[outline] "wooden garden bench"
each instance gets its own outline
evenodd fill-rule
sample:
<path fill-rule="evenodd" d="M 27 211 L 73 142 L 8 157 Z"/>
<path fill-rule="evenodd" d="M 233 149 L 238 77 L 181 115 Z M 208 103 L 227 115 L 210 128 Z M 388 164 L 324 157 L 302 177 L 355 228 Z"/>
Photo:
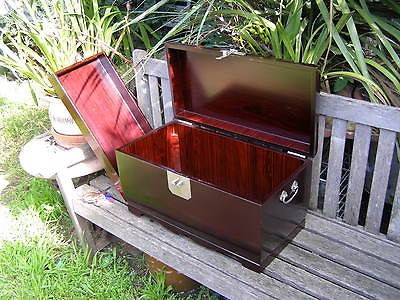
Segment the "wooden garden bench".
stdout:
<path fill-rule="evenodd" d="M 233 259 L 199 245 L 187 238 L 173 233 L 145 216 L 138 217 L 130 213 L 120 195 L 105 176 L 101 176 L 76 189 L 65 175 L 61 181 L 63 195 L 70 210 L 75 212 L 76 227 L 79 237 L 92 247 L 96 249 L 96 242 L 91 235 L 92 223 L 122 240 L 230 299 L 296 299 L 311 298 L 334 299 L 400 299 L 400 179 L 398 168 L 391 171 L 396 136 L 400 131 L 400 109 L 322 93 L 318 98 L 316 110 L 318 115 L 319 129 L 318 151 L 313 163 L 309 208 L 304 229 L 294 239 L 272 262 L 261 274 L 246 269 Z M 147 53 L 137 49 L 134 53 L 135 88 L 138 104 L 154 128 L 170 121 L 173 117 L 166 62 L 154 59 L 142 60 Z M 376 154 L 370 155 L 371 130 L 378 133 Z M 346 129 L 349 122 L 355 123 L 354 139 L 346 142 Z M 121 201 L 103 197 L 96 199 L 87 196 L 98 189 Z M 326 125 L 328 118 L 332 123 L 330 137 L 326 138 Z M 393 198 L 393 205 L 384 205 L 388 198 Z M 351 155 L 345 154 L 345 147 L 351 149 Z M 366 164 L 375 158 L 375 167 L 371 169 L 374 164 Z M 387 233 L 380 233 L 381 225 Z M 364 203 L 369 198 L 368 209 Z M 386 196 L 393 190 L 393 195 Z"/>

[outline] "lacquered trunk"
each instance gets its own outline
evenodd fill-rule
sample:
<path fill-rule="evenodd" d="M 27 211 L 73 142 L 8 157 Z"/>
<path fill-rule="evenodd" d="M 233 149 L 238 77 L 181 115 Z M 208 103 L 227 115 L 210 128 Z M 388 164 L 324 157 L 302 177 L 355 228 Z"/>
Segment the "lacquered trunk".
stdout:
<path fill-rule="evenodd" d="M 177 232 L 191 237 L 202 243 L 234 258 L 253 270 L 260 271 L 303 225 L 305 214 L 305 178 L 309 161 L 255 145 L 247 141 L 236 139 L 214 132 L 177 122 L 173 122 L 148 134 L 119 149 L 116 154 L 121 183 L 125 198 L 128 202 L 130 210 L 137 214 L 145 214 L 157 219 Z M 190 178 L 191 199 L 185 199 L 172 193 L 169 188 L 167 172 L 172 172 L 177 178 L 181 175 Z M 297 194 L 290 203 L 285 204 L 279 200 L 283 189 L 290 193 L 294 181 L 298 182 L 299 188 Z"/>

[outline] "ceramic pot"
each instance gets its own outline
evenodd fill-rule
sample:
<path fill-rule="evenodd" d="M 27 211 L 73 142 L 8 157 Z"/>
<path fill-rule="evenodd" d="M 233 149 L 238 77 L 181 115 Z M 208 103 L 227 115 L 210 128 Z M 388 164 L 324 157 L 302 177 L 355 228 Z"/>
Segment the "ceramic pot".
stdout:
<path fill-rule="evenodd" d="M 50 120 L 52 127 L 57 133 L 67 135 L 82 135 L 80 130 L 64 105 L 59 98 L 54 98 L 50 100 L 49 105 L 48 111 Z"/>
<path fill-rule="evenodd" d="M 78 146 L 86 143 L 86 141 L 82 134 L 80 130 L 64 105 L 58 98 L 51 98 L 49 102 L 49 109 L 48 107 L 49 118 L 52 126 L 51 133 L 58 144 L 66 148 L 70 148 Z"/>

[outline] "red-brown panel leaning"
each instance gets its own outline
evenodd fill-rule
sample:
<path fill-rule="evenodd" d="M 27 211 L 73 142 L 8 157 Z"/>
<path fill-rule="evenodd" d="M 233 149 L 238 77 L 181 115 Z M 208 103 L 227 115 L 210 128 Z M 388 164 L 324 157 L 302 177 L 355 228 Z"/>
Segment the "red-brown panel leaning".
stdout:
<path fill-rule="evenodd" d="M 63 93 L 62 97 L 65 104 L 70 111 L 78 125 L 86 136 L 93 149 L 99 158 L 106 164 L 109 162 L 113 169 L 117 172 L 117 166 L 115 158 L 115 150 L 129 142 L 143 135 L 152 129 L 124 85 L 108 59 L 104 54 L 99 54 L 79 63 L 78 63 L 56 73 L 57 79 Z"/>

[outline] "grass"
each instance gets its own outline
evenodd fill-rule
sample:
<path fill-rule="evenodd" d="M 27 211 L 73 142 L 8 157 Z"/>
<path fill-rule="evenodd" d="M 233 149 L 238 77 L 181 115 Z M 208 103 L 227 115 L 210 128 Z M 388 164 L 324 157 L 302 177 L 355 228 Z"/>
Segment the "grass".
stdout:
<path fill-rule="evenodd" d="M 164 274 L 149 275 L 141 257 L 127 260 L 120 247 L 114 246 L 105 251 L 96 254 L 91 263 L 88 256 L 71 236 L 72 228 L 60 194 L 51 181 L 31 177 L 22 170 L 18 162 L 18 155 L 22 146 L 34 136 L 45 132 L 49 126 L 46 109 L 25 103 L 19 103 L 0 96 L 0 174 L 0 178 L 9 182 L 7 188 L 0 192 L 0 299 L 158 299 L 186 299 L 190 300 L 217 299 L 207 288 L 201 287 L 198 292 L 188 296 L 184 296 L 173 292 L 171 286 L 166 286 Z"/>

